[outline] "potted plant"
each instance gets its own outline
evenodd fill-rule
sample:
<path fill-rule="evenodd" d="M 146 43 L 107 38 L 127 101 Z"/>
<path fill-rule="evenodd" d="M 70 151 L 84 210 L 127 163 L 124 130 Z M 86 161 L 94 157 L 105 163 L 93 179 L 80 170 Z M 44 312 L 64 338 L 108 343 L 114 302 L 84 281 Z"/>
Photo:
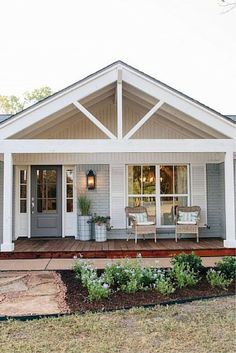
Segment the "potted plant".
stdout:
<path fill-rule="evenodd" d="M 91 240 L 91 223 L 87 222 L 91 220 L 90 210 L 91 206 L 91 201 L 84 195 L 83 195 L 78 198 L 78 208 L 80 212 L 79 216 L 78 217 L 78 222 L 79 238 L 80 240 L 85 241 Z"/>
<path fill-rule="evenodd" d="M 110 228 L 109 222 L 110 218 L 109 216 L 95 216 L 89 221 L 87 222 L 92 223 L 94 224 L 95 232 L 95 241 L 98 242 L 103 242 L 107 240 L 107 230 L 111 229 Z"/>

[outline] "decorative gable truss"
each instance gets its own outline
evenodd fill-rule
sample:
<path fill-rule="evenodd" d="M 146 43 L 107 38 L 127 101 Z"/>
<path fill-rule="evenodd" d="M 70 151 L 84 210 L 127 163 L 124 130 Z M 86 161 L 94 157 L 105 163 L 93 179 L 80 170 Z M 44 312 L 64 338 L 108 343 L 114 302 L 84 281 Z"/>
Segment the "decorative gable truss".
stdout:
<path fill-rule="evenodd" d="M 164 104 L 192 117 L 196 123 L 192 127 L 197 129 L 197 123 L 203 124 L 216 132 L 229 138 L 235 138 L 235 125 L 227 120 L 219 114 L 203 106 L 155 80 L 123 63 L 117 62 L 70 87 L 54 95 L 16 115 L 1 125 L 0 130 L 0 140 L 7 139 L 37 123 L 58 112 L 72 105 L 85 115 L 87 118 L 111 140 L 129 140 Z M 98 91 L 106 88 L 106 87 L 116 82 L 117 124 L 117 133 L 115 134 L 111 131 L 81 103 L 82 100 Z M 122 92 L 123 81 L 124 82 L 145 95 L 152 97 L 152 107 L 124 136 L 123 129 L 123 118 L 122 114 L 123 96 Z"/>

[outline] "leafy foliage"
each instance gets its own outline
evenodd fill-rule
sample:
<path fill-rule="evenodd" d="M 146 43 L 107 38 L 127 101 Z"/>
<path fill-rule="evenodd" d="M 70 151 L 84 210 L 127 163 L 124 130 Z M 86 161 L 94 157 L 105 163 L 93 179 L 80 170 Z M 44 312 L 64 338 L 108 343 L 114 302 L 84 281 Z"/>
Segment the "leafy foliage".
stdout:
<path fill-rule="evenodd" d="M 13 95 L 7 96 L 0 95 L 0 109 L 3 113 L 10 114 L 15 114 L 20 111 L 29 106 L 49 96 L 53 93 L 50 87 L 47 86 L 32 90 L 31 92 L 25 92 L 22 97 Z"/>
<path fill-rule="evenodd" d="M 100 277 L 97 276 L 97 272 L 88 264 L 87 263 L 82 261 L 78 261 L 74 266 L 74 270 L 76 274 L 76 278 L 78 278 L 81 282 L 84 287 L 88 290 L 88 297 L 90 301 L 106 298 L 110 295 L 111 291 L 109 286 L 110 285 L 105 282 L 104 276 L 100 276 Z"/>
<path fill-rule="evenodd" d="M 176 282 L 177 287 L 182 288 L 189 287 L 187 286 L 192 286 L 196 285 L 199 280 L 198 275 L 193 269 L 191 269 L 189 264 L 181 263 L 176 262 L 173 267 L 170 271 L 170 275 L 172 279 Z"/>
<path fill-rule="evenodd" d="M 88 216 L 90 211 L 91 205 L 91 200 L 86 197 L 88 196 L 84 195 L 81 195 L 78 199 L 78 207 L 80 211 L 82 216 Z"/>
<path fill-rule="evenodd" d="M 220 271 L 225 277 L 229 279 L 233 279 L 236 275 L 236 258 L 232 256 L 225 256 L 221 261 L 216 264 L 216 270 Z"/>
<path fill-rule="evenodd" d="M 138 260 L 132 262 L 127 260 L 116 264 L 107 265 L 105 269 L 104 274 L 105 281 L 111 285 L 111 286 L 117 290 L 120 290 L 127 293 L 134 293 L 140 290 L 145 290 L 154 286 L 155 282 L 161 275 L 163 271 L 150 268 L 142 268 Z"/>
<path fill-rule="evenodd" d="M 171 263 L 172 265 L 179 264 L 183 264 L 189 267 L 190 270 L 192 270 L 197 273 L 201 271 L 203 268 L 202 261 L 201 257 L 198 256 L 193 253 L 189 254 L 182 253 L 178 255 L 177 255 L 171 259 Z"/>
<path fill-rule="evenodd" d="M 175 289 L 172 283 L 170 278 L 168 277 L 164 277 L 162 278 L 161 278 L 156 281 L 155 288 L 157 291 L 164 295 L 168 295 L 172 294 L 175 290 Z"/>
<path fill-rule="evenodd" d="M 225 290 L 227 290 L 227 289 L 231 283 L 232 283 L 233 279 L 229 279 L 222 273 L 213 269 L 209 269 L 211 270 L 208 270 L 207 275 L 206 277 L 209 284 L 213 287 L 219 287 Z"/>
<path fill-rule="evenodd" d="M 99 225 L 104 224 L 108 224 L 110 219 L 110 217 L 108 216 L 95 216 L 88 222 L 90 223 L 94 223 Z"/>

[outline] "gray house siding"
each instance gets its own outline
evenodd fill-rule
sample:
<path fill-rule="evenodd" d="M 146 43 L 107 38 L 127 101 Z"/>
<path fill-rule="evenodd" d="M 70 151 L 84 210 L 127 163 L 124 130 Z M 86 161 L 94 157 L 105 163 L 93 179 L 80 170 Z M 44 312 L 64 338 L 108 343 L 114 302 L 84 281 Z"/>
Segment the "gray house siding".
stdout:
<path fill-rule="evenodd" d="M 3 233 L 3 162 L 0 161 L 0 244 L 2 243 Z"/>
<path fill-rule="evenodd" d="M 109 191 L 110 187 L 109 182 L 109 165 L 89 164 L 85 165 L 77 165 L 76 169 L 77 179 L 77 184 L 78 196 L 82 194 L 86 194 L 91 201 L 91 212 L 103 216 L 110 216 L 110 200 Z M 96 173 L 96 186 L 95 190 L 86 190 L 86 173 L 91 169 Z"/>
<path fill-rule="evenodd" d="M 225 237 L 225 209 L 224 202 L 225 204 L 224 183 L 224 162 L 219 164 L 207 164 L 206 168 L 207 196 L 207 224 L 209 228 L 201 230 L 201 235 L 212 236 L 216 236 Z"/>

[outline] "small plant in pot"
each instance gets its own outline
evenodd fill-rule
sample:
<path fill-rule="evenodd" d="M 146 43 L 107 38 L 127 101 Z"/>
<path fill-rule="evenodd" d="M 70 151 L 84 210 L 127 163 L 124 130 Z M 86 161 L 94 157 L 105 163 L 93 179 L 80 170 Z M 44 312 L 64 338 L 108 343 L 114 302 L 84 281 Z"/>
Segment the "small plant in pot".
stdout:
<path fill-rule="evenodd" d="M 79 216 L 78 217 L 78 222 L 79 238 L 80 240 L 85 241 L 91 240 L 91 223 L 89 222 L 91 219 L 90 211 L 91 205 L 91 201 L 84 195 L 83 195 L 78 198 L 78 208 L 80 212 Z"/>
<path fill-rule="evenodd" d="M 92 223 L 94 223 L 95 229 L 95 241 L 98 242 L 103 242 L 107 240 L 107 230 L 111 229 L 110 228 L 110 223 L 109 225 L 110 217 L 108 216 L 95 216 L 89 221 L 87 222 Z"/>

